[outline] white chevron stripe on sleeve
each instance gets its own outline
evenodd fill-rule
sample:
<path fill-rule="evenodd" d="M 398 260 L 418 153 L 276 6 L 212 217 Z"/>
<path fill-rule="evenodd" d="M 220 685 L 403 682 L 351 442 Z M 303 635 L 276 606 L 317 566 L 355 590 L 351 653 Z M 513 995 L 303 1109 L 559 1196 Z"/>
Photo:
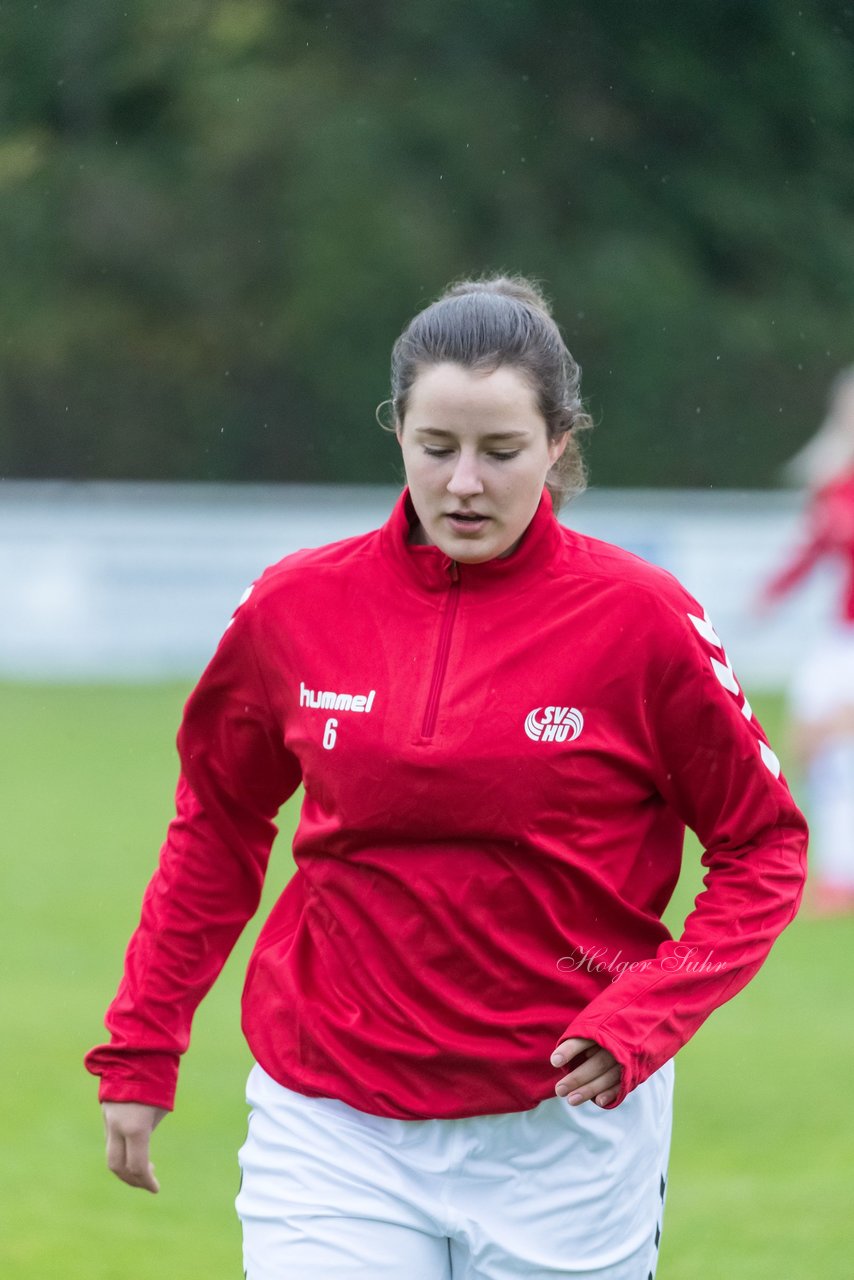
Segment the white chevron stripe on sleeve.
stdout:
<path fill-rule="evenodd" d="M 780 761 L 772 749 L 760 740 L 759 744 L 759 748 L 762 759 L 766 766 L 775 778 L 779 778 L 781 770 Z"/>
<path fill-rule="evenodd" d="M 707 613 L 705 613 L 702 619 L 690 613 L 687 615 L 697 631 L 706 641 L 715 647 L 723 648 L 722 642 L 715 631 Z"/>
<path fill-rule="evenodd" d="M 731 666 L 727 661 L 726 665 L 718 661 L 714 657 L 710 657 L 710 661 L 713 669 L 719 681 L 724 687 L 737 696 L 741 691 Z"/>

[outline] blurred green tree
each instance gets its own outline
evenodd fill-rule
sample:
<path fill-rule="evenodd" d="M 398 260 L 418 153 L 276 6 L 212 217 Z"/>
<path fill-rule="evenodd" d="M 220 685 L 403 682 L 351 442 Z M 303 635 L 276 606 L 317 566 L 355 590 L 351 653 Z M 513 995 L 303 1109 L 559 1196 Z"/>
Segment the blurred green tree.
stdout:
<path fill-rule="evenodd" d="M 500 269 L 524 271 L 543 279 L 584 374 L 585 391 L 601 427 L 591 442 L 592 476 L 600 484 L 760 485 L 774 483 L 780 463 L 815 426 L 830 377 L 854 357 L 854 9 L 828 0 L 801 7 L 793 0 L 565 4 L 528 0 L 414 3 L 277 0 L 126 0 L 66 0 L 62 6 L 0 6 L 0 272 L 0 476 L 391 481 L 400 474 L 394 447 L 373 423 L 374 405 L 385 396 L 389 347 L 408 316 L 456 276 Z"/>

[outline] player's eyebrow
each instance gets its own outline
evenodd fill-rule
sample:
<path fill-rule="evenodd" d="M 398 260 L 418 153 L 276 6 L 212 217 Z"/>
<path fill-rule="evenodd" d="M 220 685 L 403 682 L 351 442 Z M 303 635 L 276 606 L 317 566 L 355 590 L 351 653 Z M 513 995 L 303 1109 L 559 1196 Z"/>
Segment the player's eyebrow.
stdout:
<path fill-rule="evenodd" d="M 523 429 L 511 430 L 505 431 L 488 432 L 480 438 L 487 441 L 509 441 L 525 439 L 529 433 Z M 446 438 L 455 438 L 455 432 L 442 428 L 427 426 L 419 426 L 414 428 L 414 434 L 429 435 Z"/>

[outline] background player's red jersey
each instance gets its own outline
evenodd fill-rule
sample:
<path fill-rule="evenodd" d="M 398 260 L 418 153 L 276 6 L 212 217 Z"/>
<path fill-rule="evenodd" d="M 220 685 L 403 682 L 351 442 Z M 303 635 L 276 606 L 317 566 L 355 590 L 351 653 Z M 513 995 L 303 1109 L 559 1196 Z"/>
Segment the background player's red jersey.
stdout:
<path fill-rule="evenodd" d="M 819 560 L 828 555 L 843 560 L 846 572 L 845 587 L 842 599 L 842 616 L 846 622 L 854 623 L 854 466 L 815 491 L 807 512 L 807 538 L 789 561 L 765 588 L 764 599 L 768 602 L 774 601 L 788 592 L 807 575 Z"/>

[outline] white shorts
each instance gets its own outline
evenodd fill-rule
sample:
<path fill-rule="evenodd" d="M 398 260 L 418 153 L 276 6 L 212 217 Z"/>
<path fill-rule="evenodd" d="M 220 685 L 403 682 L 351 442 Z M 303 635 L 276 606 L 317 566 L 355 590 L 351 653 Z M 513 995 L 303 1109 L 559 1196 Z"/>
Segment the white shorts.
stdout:
<path fill-rule="evenodd" d="M 246 1097 L 252 1109 L 247 1140 L 239 1155 L 243 1178 L 236 1205 L 243 1225 L 244 1264 L 248 1280 L 504 1280 L 651 1280 L 655 1273 L 664 1202 L 671 1127 L 673 1068 L 669 1062 L 610 1112 L 587 1102 L 574 1109 L 557 1096 L 528 1111 L 460 1119 L 398 1120 L 363 1113 L 335 1099 L 306 1097 L 278 1085 L 257 1065 L 250 1074 Z"/>
<path fill-rule="evenodd" d="M 808 650 L 801 665 L 791 681 L 789 689 L 789 707 L 791 715 L 798 720 L 808 723 L 814 723 L 827 718 L 842 707 L 854 705 L 854 625 L 839 626 L 832 629 Z"/>
<path fill-rule="evenodd" d="M 849 893 L 854 889 L 854 735 L 838 733 L 827 737 L 812 753 L 806 772 L 806 808 L 811 830 L 810 852 L 816 882 Z M 795 719 L 806 724 L 816 724 L 847 707 L 854 707 L 854 625 L 835 628 L 809 651 L 791 686 L 789 696 L 790 712 Z"/>

